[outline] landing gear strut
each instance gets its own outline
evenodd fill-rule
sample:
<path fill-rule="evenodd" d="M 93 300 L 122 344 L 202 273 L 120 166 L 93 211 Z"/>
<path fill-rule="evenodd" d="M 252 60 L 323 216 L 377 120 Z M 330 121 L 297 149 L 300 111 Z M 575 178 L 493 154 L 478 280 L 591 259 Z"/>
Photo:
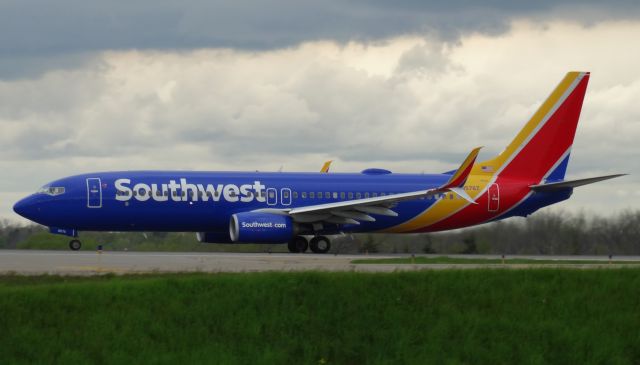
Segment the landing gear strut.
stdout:
<path fill-rule="evenodd" d="M 304 253 L 307 249 L 309 245 L 309 244 L 306 238 L 302 236 L 297 236 L 288 242 L 288 248 L 291 253 Z"/>
<path fill-rule="evenodd" d="M 311 251 L 315 253 L 322 254 L 326 253 L 330 250 L 331 246 L 330 241 L 327 237 L 323 236 L 317 236 L 313 238 L 312 238 L 310 242 L 310 247 Z"/>
<path fill-rule="evenodd" d="M 69 242 L 69 248 L 74 251 L 78 251 L 81 247 L 82 245 L 80 240 L 74 239 Z"/>

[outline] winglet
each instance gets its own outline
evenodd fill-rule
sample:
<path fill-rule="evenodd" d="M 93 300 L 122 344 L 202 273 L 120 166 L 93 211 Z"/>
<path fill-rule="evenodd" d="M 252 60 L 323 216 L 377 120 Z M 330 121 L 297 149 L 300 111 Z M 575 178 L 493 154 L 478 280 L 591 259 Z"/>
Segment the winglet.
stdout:
<path fill-rule="evenodd" d="M 329 160 L 325 162 L 320 171 L 322 173 L 328 173 L 330 168 L 330 166 L 333 161 L 334 160 Z"/>
<path fill-rule="evenodd" d="M 446 189 L 459 188 L 463 187 L 472 169 L 474 163 L 482 147 L 478 147 L 473 149 L 461 165 L 452 176 L 447 183 L 437 189 Z"/>

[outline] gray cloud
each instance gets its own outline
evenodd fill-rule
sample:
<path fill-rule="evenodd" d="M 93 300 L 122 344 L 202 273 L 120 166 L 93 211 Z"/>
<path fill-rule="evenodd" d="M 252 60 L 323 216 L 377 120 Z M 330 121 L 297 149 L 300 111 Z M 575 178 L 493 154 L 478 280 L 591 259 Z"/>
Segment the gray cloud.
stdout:
<path fill-rule="evenodd" d="M 66 68 L 83 60 L 77 55 L 106 50 L 225 48 L 261 50 L 294 46 L 303 42 L 319 40 L 370 42 L 405 35 L 428 35 L 450 41 L 456 40 L 460 35 L 475 32 L 487 34 L 499 34 L 507 31 L 512 20 L 522 18 L 532 18 L 542 21 L 565 19 L 591 24 L 604 20 L 637 18 L 640 12 L 637 2 L 630 0 L 606 1 L 608 2 L 568 0 L 560 2 L 550 0 L 518 2 L 499 0 L 480 3 L 473 1 L 344 1 L 332 0 L 302 3 L 296 0 L 234 1 L 189 0 L 180 2 L 170 2 L 146 0 L 132 1 L 89 2 L 81 0 L 64 0 L 52 2 L 43 0 L 5 0 L 0 5 L 0 78 L 6 79 L 36 76 L 47 69 Z"/>
<path fill-rule="evenodd" d="M 399 172 L 438 172 L 453 169 L 471 148 L 483 144 L 482 159 L 496 154 L 510 141 L 566 71 L 576 68 L 593 72 L 569 170 L 571 176 L 580 177 L 619 172 L 633 173 L 623 181 L 581 189 L 570 205 L 600 209 L 638 206 L 640 198 L 637 188 L 640 174 L 636 161 L 640 160 L 640 116 L 636 101 L 640 91 L 640 49 L 627 47 L 640 31 L 640 23 L 610 22 L 587 28 L 563 22 L 551 23 L 546 29 L 527 22 L 516 24 L 502 37 L 471 35 L 445 47 L 437 38 L 403 37 L 385 42 L 337 44 L 329 42 L 306 43 L 296 47 L 255 52 L 215 49 L 188 51 L 117 51 L 97 53 L 79 67 L 49 71 L 35 78 L 0 81 L 0 168 L 5 173 L 0 181 L 0 215 L 9 216 L 11 202 L 48 181 L 63 176 L 98 170 L 143 169 L 276 170 L 283 164 L 286 171 L 316 171 L 325 159 L 335 159 L 333 171 L 358 171 L 367 167 L 383 167 Z M 545 55 L 532 62 L 538 51 Z M 610 57 L 623 51 L 625 57 Z"/>

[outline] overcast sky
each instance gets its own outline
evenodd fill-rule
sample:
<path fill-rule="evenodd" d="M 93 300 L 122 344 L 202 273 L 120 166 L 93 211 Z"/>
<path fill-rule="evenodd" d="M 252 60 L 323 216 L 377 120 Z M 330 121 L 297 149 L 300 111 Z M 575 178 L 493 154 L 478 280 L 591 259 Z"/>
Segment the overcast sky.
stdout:
<path fill-rule="evenodd" d="M 112 1 L 108 2 L 3 0 L 0 6 L 0 218 L 19 219 L 11 210 L 13 203 L 52 179 L 98 170 L 145 169 L 268 170 L 317 171 L 326 159 L 335 159 L 332 171 L 345 172 L 380 166 L 398 172 L 440 172 L 454 169 L 472 148 L 482 144 L 481 159 L 491 157 L 503 149 L 568 70 L 591 71 L 592 75 L 567 174 L 576 178 L 609 173 L 631 173 L 628 177 L 577 189 L 572 200 L 562 205 L 564 209 L 611 213 L 640 207 L 640 7 L 636 1 L 491 1 L 486 6 L 474 1 L 272 1 Z"/>

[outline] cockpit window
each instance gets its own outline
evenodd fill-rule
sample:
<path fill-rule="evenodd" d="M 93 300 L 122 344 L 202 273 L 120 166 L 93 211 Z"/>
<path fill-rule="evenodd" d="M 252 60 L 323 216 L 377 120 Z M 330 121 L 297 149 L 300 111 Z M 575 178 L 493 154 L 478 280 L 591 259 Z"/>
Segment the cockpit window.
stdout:
<path fill-rule="evenodd" d="M 41 193 L 46 194 L 51 196 L 55 196 L 60 195 L 65 193 L 65 188 L 63 187 L 57 187 L 45 186 L 38 190 L 38 193 Z"/>

